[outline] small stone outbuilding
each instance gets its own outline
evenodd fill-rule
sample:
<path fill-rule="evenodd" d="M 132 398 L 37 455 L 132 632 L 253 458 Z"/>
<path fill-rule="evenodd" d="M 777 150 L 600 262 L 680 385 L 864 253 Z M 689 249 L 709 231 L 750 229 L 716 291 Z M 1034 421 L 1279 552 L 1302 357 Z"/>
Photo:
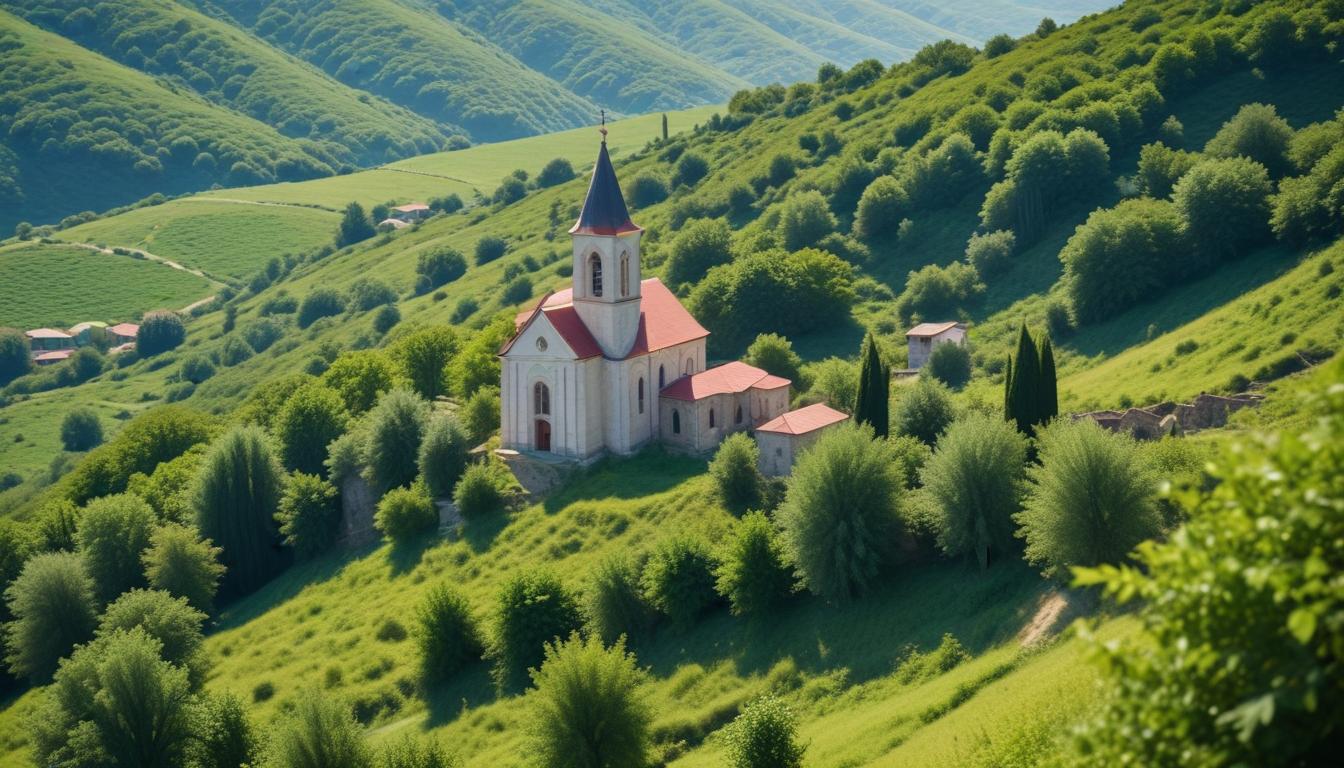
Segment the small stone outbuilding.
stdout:
<path fill-rule="evenodd" d="M 818 403 L 785 413 L 755 428 L 755 435 L 759 450 L 758 468 L 764 475 L 776 477 L 789 475 L 798 455 L 813 444 L 827 429 L 847 420 L 849 416 L 822 403 Z"/>
<path fill-rule="evenodd" d="M 672 447 L 689 452 L 700 453 L 711 451 L 729 434 L 759 427 L 784 413 L 788 409 L 790 381 L 739 361 L 735 361 L 675 380 L 660 392 L 660 417 L 662 441 Z"/>

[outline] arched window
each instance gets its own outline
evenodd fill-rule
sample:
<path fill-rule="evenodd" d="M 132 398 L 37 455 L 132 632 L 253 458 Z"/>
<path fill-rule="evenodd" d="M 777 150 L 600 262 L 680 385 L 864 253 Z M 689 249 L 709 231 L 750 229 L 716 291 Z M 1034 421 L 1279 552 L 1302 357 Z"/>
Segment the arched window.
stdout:
<path fill-rule="evenodd" d="M 691 375 L 694 371 L 694 367 L 695 363 L 694 358 L 690 358 L 685 361 L 684 375 Z"/>
<path fill-rule="evenodd" d="M 638 409 L 638 414 L 643 414 L 645 410 L 645 383 L 642 377 L 638 379 L 637 393 Z"/>
<path fill-rule="evenodd" d="M 736 408 L 735 417 L 735 424 L 741 424 L 743 420 L 743 413 L 742 409 L 739 404 Z"/>
<path fill-rule="evenodd" d="M 709 411 L 709 426 L 712 428 L 716 426 L 715 419 L 715 412 L 712 407 Z"/>
<path fill-rule="evenodd" d="M 550 399 L 549 388 L 545 383 L 537 382 L 534 386 L 534 411 L 535 415 L 550 415 Z"/>
<path fill-rule="evenodd" d="M 663 365 L 660 365 L 659 369 L 658 380 L 658 384 L 660 392 L 666 386 L 665 379 L 665 370 Z"/>
<path fill-rule="evenodd" d="M 622 253 L 620 260 L 620 294 L 622 298 L 628 297 L 630 293 L 629 288 L 629 282 L 630 278 L 629 271 L 629 253 Z"/>
<path fill-rule="evenodd" d="M 589 267 L 591 290 L 592 297 L 603 297 L 603 285 L 602 264 L 600 256 L 594 252 L 589 259 Z"/>
<path fill-rule="evenodd" d="M 674 434 L 681 434 L 681 426 L 679 412 L 675 408 L 672 412 L 672 430 Z"/>

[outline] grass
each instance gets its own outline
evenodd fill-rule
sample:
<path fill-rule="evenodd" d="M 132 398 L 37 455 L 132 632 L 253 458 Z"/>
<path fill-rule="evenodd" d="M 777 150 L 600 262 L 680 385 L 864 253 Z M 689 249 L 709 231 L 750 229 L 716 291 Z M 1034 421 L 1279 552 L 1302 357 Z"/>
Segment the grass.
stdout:
<path fill-rule="evenodd" d="M 195 275 L 144 259 L 101 253 L 73 246 L 24 243 L 0 248 L 0 321 L 0 325 L 30 328 L 46 326 L 65 327 L 87 320 L 118 322 L 134 320 L 146 311 L 161 308 L 177 309 L 210 294 L 210 283 Z"/>

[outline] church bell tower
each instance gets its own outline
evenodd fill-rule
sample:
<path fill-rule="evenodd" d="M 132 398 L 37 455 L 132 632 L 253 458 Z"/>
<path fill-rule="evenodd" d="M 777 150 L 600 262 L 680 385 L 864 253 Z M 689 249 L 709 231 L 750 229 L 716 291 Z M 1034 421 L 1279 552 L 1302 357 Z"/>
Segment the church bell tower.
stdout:
<path fill-rule="evenodd" d="M 606 127 L 602 131 L 603 138 L 585 202 L 578 220 L 570 232 L 573 250 L 573 298 L 575 309 L 608 358 L 623 359 L 634 345 L 640 320 L 640 242 L 643 230 L 632 222 L 611 162 L 606 144 Z"/>

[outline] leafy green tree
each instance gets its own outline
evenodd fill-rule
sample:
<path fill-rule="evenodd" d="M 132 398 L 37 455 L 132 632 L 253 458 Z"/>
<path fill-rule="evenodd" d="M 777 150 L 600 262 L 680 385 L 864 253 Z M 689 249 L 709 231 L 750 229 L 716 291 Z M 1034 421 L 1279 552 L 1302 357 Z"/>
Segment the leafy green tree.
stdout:
<path fill-rule="evenodd" d="M 486 440 L 500 428 L 500 393 L 497 386 L 486 386 L 478 389 L 469 397 L 462 409 L 463 425 L 473 446 L 478 445 Z"/>
<path fill-rule="evenodd" d="M 140 498 L 127 494 L 98 498 L 90 503 L 81 515 L 77 531 L 77 545 L 87 570 L 95 585 L 95 593 L 101 603 L 108 603 L 127 590 L 146 585 L 140 560 L 143 552 L 149 547 L 151 534 L 157 522 L 153 509 Z"/>
<path fill-rule="evenodd" d="M 247 341 L 235 335 L 230 335 L 225 341 L 220 353 L 220 359 L 222 364 L 229 367 L 236 366 L 249 359 L 253 356 L 254 351 Z"/>
<path fill-rule="evenodd" d="M 431 400 L 446 393 L 445 368 L 457 352 L 459 340 L 451 328 L 443 325 L 435 325 L 412 332 L 399 338 L 390 350 L 391 357 L 401 364 L 404 374 L 414 390 L 423 397 Z"/>
<path fill-rule="evenodd" d="M 986 57 L 992 59 L 1000 56 L 1013 50 L 1016 46 L 1016 41 L 1011 35 L 1003 34 L 998 34 L 986 40 L 983 48 L 983 52 Z"/>
<path fill-rule="evenodd" d="M 386 305 L 379 309 L 374 318 L 373 325 L 374 331 L 380 335 L 384 335 L 391 331 L 401 320 L 401 314 L 395 305 Z"/>
<path fill-rule="evenodd" d="M 528 679 L 528 670 L 540 666 L 545 657 L 545 645 L 581 629 L 583 618 L 578 599 L 551 572 L 543 570 L 525 570 L 513 574 L 503 585 L 498 596 L 490 654 L 495 661 L 494 676 L 498 686 L 506 689 L 522 687 Z"/>
<path fill-rule="evenodd" d="M 513 317 L 500 315 L 467 341 L 447 369 L 450 390 L 459 398 L 468 399 L 483 387 L 490 386 L 497 387 L 500 380 L 500 366 L 497 352 L 506 340 L 512 337 L 514 330 Z"/>
<path fill-rule="evenodd" d="M 872 181 L 863 192 L 859 200 L 854 219 L 854 230 L 856 235 L 870 242 L 897 231 L 900 222 L 907 217 L 910 207 L 909 195 L 897 179 L 889 175 L 882 175 Z"/>
<path fill-rule="evenodd" d="M 1160 142 L 1144 145 L 1140 151 L 1137 179 L 1141 190 L 1149 196 L 1156 199 L 1164 199 L 1169 197 L 1177 181 L 1197 163 L 1200 158 L 1198 154 L 1170 148 Z"/>
<path fill-rule="evenodd" d="M 190 489 L 191 483 L 198 470 L 205 451 L 205 445 L 196 445 L 177 457 L 159 464 L 149 476 L 139 471 L 132 475 L 126 485 L 127 492 L 142 499 L 152 507 L 159 521 L 183 523 L 194 518 Z"/>
<path fill-rule="evenodd" d="M 1161 522 L 1155 502 L 1157 483 L 1132 437 L 1108 432 L 1089 419 L 1058 421 L 1039 431 L 1037 438 L 1039 463 L 1028 470 L 1030 480 L 1024 508 L 1015 518 L 1022 527 L 1018 534 L 1026 543 L 1026 557 L 1032 563 L 1044 566 L 1047 575 L 1065 575 L 1071 567 L 1121 563 L 1138 543 L 1159 534 Z"/>
<path fill-rule="evenodd" d="M 70 552 L 37 553 L 25 563 L 17 578 L 6 588 L 5 597 L 9 614 L 14 617 L 5 627 L 6 661 L 12 674 L 29 678 L 34 683 L 46 682 L 56 670 L 58 660 L 68 655 L 76 646 L 92 638 L 97 623 L 93 584 L 80 557 Z"/>
<path fill-rule="evenodd" d="M 688 534 L 679 534 L 663 540 L 651 554 L 645 567 L 642 579 L 646 596 L 651 604 L 678 628 L 689 629 L 695 620 L 717 601 L 714 573 L 717 565 L 713 554 L 702 539 Z"/>
<path fill-rule="evenodd" d="M 318 287 L 311 291 L 301 302 L 296 320 L 299 328 L 307 328 L 319 319 L 337 315 L 345 311 L 346 307 L 346 298 L 333 288 Z"/>
<path fill-rule="evenodd" d="M 1099 713 L 1083 728 L 1075 762 L 1080 765 L 1263 765 L 1271 768 L 1333 762 L 1344 717 L 1339 627 L 1344 618 L 1344 596 L 1336 586 L 1344 565 L 1344 549 L 1327 544 L 1344 537 L 1344 517 L 1334 512 L 1344 499 L 1344 390 L 1335 385 L 1300 407 L 1317 420 L 1307 431 L 1248 438 L 1222 452 L 1212 471 L 1215 482 L 1179 496 L 1189 521 L 1166 541 L 1140 544 L 1136 564 L 1077 570 L 1077 585 L 1101 585 L 1109 596 L 1136 605 L 1139 631 L 1106 645 L 1095 643 L 1106 664 L 1106 692 Z M 1335 363 L 1329 382 L 1344 380 L 1344 368 Z"/>
<path fill-rule="evenodd" d="M 318 691 L 306 690 L 299 696 L 291 713 L 272 734 L 268 748 L 269 764 L 279 768 L 373 768 L 373 758 L 360 726 L 346 706 L 325 698 Z"/>
<path fill-rule="evenodd" d="M 972 235 L 967 244 L 965 252 L 966 259 L 974 268 L 981 279 L 1001 274 L 1012 266 L 1012 259 L 1016 249 L 1016 237 L 1011 230 L 998 230 L 993 232 Z"/>
<path fill-rule="evenodd" d="M 1264 166 L 1245 158 L 1237 158 L 1205 160 L 1195 165 L 1174 187 L 1173 199 L 1184 220 L 1192 242 L 1213 261 L 1234 257 L 1243 254 L 1264 240 L 1269 235 L 1269 197 L 1272 187 Z"/>
<path fill-rule="evenodd" d="M 435 498 L 449 498 L 467 466 L 469 451 L 471 447 L 468 436 L 455 415 L 446 413 L 439 413 L 430 418 L 418 455 L 418 468 L 431 496 Z"/>
<path fill-rule="evenodd" d="M 136 589 L 124 593 L 116 600 L 109 604 L 100 620 L 96 635 L 100 639 L 139 628 L 160 644 L 159 657 L 175 666 L 188 671 L 190 684 L 193 690 L 198 689 L 203 682 L 209 663 L 203 648 L 202 624 L 207 615 L 188 605 L 185 599 L 172 596 L 165 591 Z"/>
<path fill-rule="evenodd" d="M 888 433 L 890 425 L 889 407 L 890 393 L 890 369 L 883 361 L 875 338 L 869 331 L 865 336 L 860 355 L 860 366 L 854 411 L 855 423 L 868 425 L 878 437 L 885 437 Z"/>
<path fill-rule="evenodd" d="M 590 632 L 607 644 L 615 643 L 620 637 L 640 638 L 652 628 L 654 614 L 643 593 L 638 571 L 632 559 L 625 552 L 615 552 L 598 563 L 590 574 L 587 589 L 584 594 L 584 606 Z"/>
<path fill-rule="evenodd" d="M 179 406 L 164 406 L 151 409 L 133 419 L 110 441 L 90 452 L 69 476 L 69 497 L 75 504 L 83 504 L 94 498 L 124 492 L 132 475 L 137 473 L 152 474 L 160 464 L 179 457 L 195 446 L 209 440 L 214 430 L 214 423 L 211 417 L 203 413 Z"/>
<path fill-rule="evenodd" d="M 971 413 L 952 424 L 940 439 L 936 450 L 921 473 L 923 484 L 935 509 L 939 545 L 947 554 L 973 556 L 982 569 L 988 566 L 992 554 L 1001 555 L 1014 547 L 1013 515 L 1020 509 L 1026 457 L 1026 439 L 1009 423 L 989 414 Z"/>
<path fill-rule="evenodd" d="M 337 488 L 319 476 L 294 471 L 287 479 L 276 516 L 284 543 L 292 548 L 301 556 L 309 557 L 317 555 L 329 549 L 339 537 L 342 517 Z"/>
<path fill-rule="evenodd" d="M 380 492 L 409 484 L 416 479 L 418 455 L 429 410 L 428 404 L 416 394 L 407 389 L 394 389 L 381 397 L 369 414 L 367 425 L 367 480 Z"/>
<path fill-rule="evenodd" d="M 414 637 L 419 650 L 421 676 L 428 682 L 440 682 L 448 679 L 463 667 L 481 659 L 484 652 L 484 644 L 469 602 L 460 592 L 444 583 L 431 588 L 417 610 Z"/>
<path fill-rule="evenodd" d="M 486 463 L 477 463 L 467 466 L 453 490 L 452 496 L 454 503 L 465 520 L 480 520 L 497 513 L 503 509 L 505 502 L 504 491 L 498 469 Z"/>
<path fill-rule="evenodd" d="M 1044 389 L 1039 348 L 1024 323 L 1020 329 L 1016 355 L 1010 359 L 1008 367 L 1008 380 L 1006 384 L 1005 419 L 1014 423 L 1022 434 L 1032 436 L 1036 426 L 1043 423 L 1047 417 L 1042 407 L 1042 394 Z"/>
<path fill-rule="evenodd" d="M 661 175 L 649 171 L 645 171 L 635 175 L 630 181 L 626 191 L 630 204 L 636 209 L 648 207 L 664 201 L 668 195 L 667 183 Z"/>
<path fill-rule="evenodd" d="M 542 188 L 549 188 L 572 180 L 576 175 L 574 168 L 567 158 L 555 158 L 548 162 L 538 174 L 537 179 L 538 186 Z"/>
<path fill-rule="evenodd" d="M 273 431 L 279 445 L 280 458 L 287 469 L 312 475 L 325 474 L 324 464 L 327 457 L 327 446 L 345 432 L 349 421 L 346 404 L 335 390 L 318 382 L 312 382 L 297 389 L 284 403 L 275 419 Z"/>
<path fill-rule="evenodd" d="M 639 668 L 633 654 L 627 653 L 623 642 L 619 641 L 608 650 L 598 638 L 582 639 L 576 631 L 566 640 L 547 644 L 543 663 L 531 674 L 536 690 L 531 702 L 530 750 L 540 764 L 557 768 L 605 768 L 609 766 L 642 766 L 648 763 L 651 744 L 652 708 L 641 694 L 649 676 Z"/>
<path fill-rule="evenodd" d="M 243 702 L 232 693 L 202 696 L 198 702 L 192 741 L 188 748 L 189 764 L 195 768 L 238 768 L 245 765 L 258 765 L 262 752 L 262 742 L 248 718 Z"/>
<path fill-rule="evenodd" d="M 1096 210 L 1077 228 L 1059 254 L 1065 268 L 1064 281 L 1076 316 L 1080 323 L 1099 322 L 1151 298 L 1179 280 L 1194 276 L 1204 265 L 1192 257 L 1192 243 L 1187 237 L 1180 210 L 1171 202 L 1141 198 L 1123 201 L 1114 208 Z"/>
<path fill-rule="evenodd" d="M 985 293 L 986 287 L 975 268 L 968 263 L 955 262 L 944 267 L 931 263 L 908 274 L 905 288 L 897 299 L 897 311 L 903 321 L 909 322 L 916 318 L 933 319 L 951 314 L 976 304 Z"/>
<path fill-rule="evenodd" d="M 1233 117 L 1225 123 L 1205 147 L 1205 155 L 1221 158 L 1245 157 L 1265 167 L 1271 178 L 1279 178 L 1289 173 L 1294 167 L 1288 155 L 1294 132 L 1288 122 L 1278 115 L 1274 106 L 1260 103 L 1244 104 Z"/>
<path fill-rule="evenodd" d="M 507 305 L 521 304 L 531 298 L 533 294 L 533 286 L 531 278 L 526 275 L 519 275 L 506 283 L 501 294 L 501 302 Z"/>
<path fill-rule="evenodd" d="M 192 733 L 192 697 L 187 671 L 161 658 L 161 643 L 140 627 L 127 631 L 116 631 L 78 649 L 60 668 L 33 722 L 32 738 L 35 756 L 42 765 L 133 765 L 148 768 L 173 768 L 182 765 Z"/>
<path fill-rule="evenodd" d="M 397 383 L 397 370 L 384 352 L 376 350 L 364 350 L 341 353 L 322 376 L 322 381 L 340 395 L 350 413 L 356 415 L 362 414 L 372 408 L 382 394 L 392 389 Z"/>
<path fill-rule="evenodd" d="M 441 247 L 427 252 L 423 252 L 417 257 L 416 271 L 417 275 L 416 293 L 422 295 L 462 277 L 467 269 L 466 257 L 459 251 L 450 247 Z"/>
<path fill-rule="evenodd" d="M 846 424 L 828 430 L 809 451 L 799 457 L 784 501 L 776 514 L 785 548 L 804 586 L 814 593 L 839 600 L 862 591 L 870 585 L 890 553 L 900 525 L 899 511 L 904 485 L 892 446 L 886 440 L 874 440 L 870 429 Z"/>
<path fill-rule="evenodd" d="M 807 366 L 804 379 L 810 382 L 809 396 L 815 398 L 833 408 L 847 412 L 852 412 L 855 406 L 859 376 L 857 366 L 843 359 L 832 357 Z"/>
<path fill-rule="evenodd" d="M 732 231 L 724 219 L 694 219 L 685 223 L 669 245 L 665 274 L 669 285 L 673 286 L 700 281 L 711 268 L 732 261 L 731 244 Z"/>
<path fill-rule="evenodd" d="M 777 606 L 793 592 L 794 578 L 787 564 L 783 545 L 774 527 L 764 513 L 752 512 L 745 516 L 735 525 L 733 533 L 727 544 L 716 573 L 716 587 L 719 593 L 726 598 L 734 614 L 763 615 Z"/>
<path fill-rule="evenodd" d="M 924 374 L 940 381 L 952 389 L 959 389 L 968 383 L 972 374 L 972 364 L 970 352 L 965 345 L 952 343 L 941 343 L 935 345 L 923 370 Z"/>
<path fill-rule="evenodd" d="M 349 304 L 355 311 L 368 311 L 382 306 L 395 305 L 397 298 L 397 292 L 385 282 L 379 279 L 365 276 L 358 278 L 351 284 L 348 290 L 349 296 Z"/>
<path fill-rule="evenodd" d="M 150 545 L 142 557 L 146 580 L 151 588 L 184 598 L 191 607 L 208 614 L 212 611 L 214 598 L 225 569 L 219 562 L 221 549 L 213 546 L 209 540 L 202 540 L 194 529 L 179 524 L 167 524 L 156 528 L 150 538 Z"/>
<path fill-rule="evenodd" d="M 180 379 L 196 384 L 202 383 L 212 377 L 216 371 L 215 366 L 209 357 L 200 353 L 188 356 L 183 362 L 180 369 Z"/>
<path fill-rule="evenodd" d="M 343 216 L 338 228 L 335 243 L 338 248 L 345 247 L 368 239 L 374 236 L 376 232 L 374 225 L 359 202 L 350 202 L 344 209 Z"/>
<path fill-rule="evenodd" d="M 478 241 L 475 248 L 475 264 L 482 265 L 492 262 L 501 258 L 507 253 L 508 245 L 504 239 L 496 236 L 485 236 Z"/>
<path fill-rule="evenodd" d="M 21 331 L 11 328 L 0 328 L 0 385 L 6 384 L 15 379 L 28 373 L 32 368 L 32 361 L 30 344 L 27 338 Z"/>
<path fill-rule="evenodd" d="M 973 189 L 979 188 L 985 179 L 983 166 L 971 138 L 962 133 L 954 133 L 946 138 L 937 148 L 921 156 L 910 157 L 901 176 L 901 182 L 909 196 L 913 208 L 932 210 L 955 204 Z"/>
<path fill-rule="evenodd" d="M 897 400 L 891 419 L 891 429 L 897 435 L 913 437 L 932 447 L 939 439 L 939 435 L 957 418 L 950 390 L 939 380 L 929 377 L 920 377 L 912 384 L 906 387 Z"/>
<path fill-rule="evenodd" d="M 194 494 L 198 528 L 203 536 L 218 544 L 222 551 L 221 562 L 227 569 L 221 582 L 221 591 L 230 598 L 253 592 L 280 571 L 284 564 L 275 517 L 283 490 L 282 471 L 272 452 L 265 433 L 257 427 L 235 427 L 215 441 L 206 454 L 194 484 Z"/>
<path fill-rule="evenodd" d="M 794 350 L 790 340 L 779 334 L 768 333 L 758 335 L 748 348 L 743 358 L 743 362 L 762 369 L 771 374 L 788 379 L 797 386 L 801 386 L 803 379 L 801 359 Z"/>
<path fill-rule="evenodd" d="M 823 238 L 837 231 L 838 222 L 830 210 L 825 198 L 815 189 L 790 195 L 782 205 L 779 215 L 779 231 L 785 248 L 790 251 L 795 251 L 816 246 Z"/>
<path fill-rule="evenodd" d="M 733 768 L 802 768 L 805 746 L 798 743 L 796 718 L 791 709 L 777 697 L 767 695 L 751 701 L 726 729 L 728 756 L 727 764 Z"/>
<path fill-rule="evenodd" d="M 409 488 L 394 488 L 386 492 L 378 504 L 374 517 L 374 525 L 386 538 L 395 542 L 408 539 L 432 529 L 438 524 L 439 517 L 437 508 L 421 486 L 416 486 Z"/>
<path fill-rule="evenodd" d="M 101 423 L 96 412 L 92 408 L 85 406 L 75 408 L 67 412 L 62 421 L 61 428 L 61 438 L 63 446 L 67 451 L 87 451 L 103 443 L 103 432 Z"/>
<path fill-rule="evenodd" d="M 677 161 L 673 177 L 673 186 L 684 185 L 692 188 L 709 173 L 709 165 L 707 160 L 699 154 L 694 152 L 684 152 Z"/>
<path fill-rule="evenodd" d="M 763 498 L 763 480 L 758 469 L 759 451 L 754 440 L 742 431 L 729 436 L 721 443 L 709 465 L 709 472 L 715 483 L 719 496 L 726 508 L 739 513 L 759 505 Z"/>
<path fill-rule="evenodd" d="M 180 346 L 186 339 L 186 329 L 181 319 L 176 313 L 164 310 L 147 313 L 140 323 L 136 338 L 136 352 L 142 358 L 150 357 Z"/>

